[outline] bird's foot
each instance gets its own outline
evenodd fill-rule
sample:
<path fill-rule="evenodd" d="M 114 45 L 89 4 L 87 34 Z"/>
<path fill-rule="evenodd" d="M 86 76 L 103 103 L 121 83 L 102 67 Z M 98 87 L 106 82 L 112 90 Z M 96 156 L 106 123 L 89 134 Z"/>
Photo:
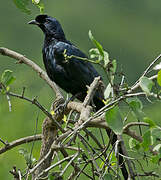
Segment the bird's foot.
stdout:
<path fill-rule="evenodd" d="M 64 114 L 65 110 L 67 106 L 67 102 L 65 100 L 65 103 L 59 104 L 54 110 L 55 113 L 58 114 Z"/>

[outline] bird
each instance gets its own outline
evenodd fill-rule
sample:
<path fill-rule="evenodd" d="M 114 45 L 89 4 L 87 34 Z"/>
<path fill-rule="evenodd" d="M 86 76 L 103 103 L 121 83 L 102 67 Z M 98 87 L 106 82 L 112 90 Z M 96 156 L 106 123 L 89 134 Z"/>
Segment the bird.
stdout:
<path fill-rule="evenodd" d="M 87 87 L 93 82 L 94 78 L 100 76 L 100 75 L 96 70 L 91 63 L 83 61 L 74 57 L 66 61 L 63 54 L 65 50 L 68 57 L 72 55 L 77 57 L 88 58 L 81 50 L 79 50 L 76 46 L 66 39 L 64 32 L 60 24 L 56 19 L 51 17 L 47 15 L 38 15 L 36 19 L 29 22 L 29 24 L 33 24 L 38 25 L 45 34 L 45 38 L 43 47 L 42 51 L 43 55 L 43 60 L 45 67 L 47 73 L 50 79 L 53 81 L 60 87 L 68 93 L 70 93 L 75 96 L 82 102 L 86 96 L 88 91 Z M 99 88 L 96 92 L 94 96 L 93 101 L 97 110 L 104 106 L 103 100 L 104 98 L 103 92 L 103 88 Z"/>
<path fill-rule="evenodd" d="M 101 77 L 94 67 L 90 62 L 80 60 L 80 59 L 76 57 L 87 58 L 87 56 L 83 52 L 67 39 L 61 25 L 57 19 L 52 17 L 45 14 L 35 16 L 37 17 L 33 20 L 27 23 L 29 24 L 37 25 L 43 32 L 45 36 L 42 51 L 44 64 L 47 74 L 51 80 L 55 82 L 57 85 L 68 93 L 70 93 L 74 96 L 77 95 L 77 100 L 83 101 L 87 94 L 87 87 L 92 83 L 95 78 L 99 76 Z M 95 106 L 96 111 L 100 109 L 105 105 L 103 101 L 104 99 L 104 88 L 98 88 L 93 98 L 93 102 Z M 124 179 L 128 178 L 126 167 L 121 168 Z M 117 137 L 116 133 L 113 136 L 112 144 L 116 143 Z M 69 57 L 72 56 L 72 58 L 67 61 L 65 58 L 64 53 Z M 108 136 L 110 137 L 112 131 L 107 131 Z M 124 159 L 120 156 L 121 165 Z"/>

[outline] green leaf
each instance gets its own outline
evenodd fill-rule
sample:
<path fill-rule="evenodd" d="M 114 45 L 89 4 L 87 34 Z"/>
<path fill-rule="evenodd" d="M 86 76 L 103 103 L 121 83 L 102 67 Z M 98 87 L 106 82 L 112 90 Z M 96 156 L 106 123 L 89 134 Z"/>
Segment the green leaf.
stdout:
<path fill-rule="evenodd" d="M 154 128 L 158 127 L 157 126 L 154 121 L 153 121 L 149 118 L 148 117 L 144 117 L 144 122 L 148 123 L 151 129 Z"/>
<path fill-rule="evenodd" d="M 11 84 L 15 81 L 16 78 L 12 75 L 13 72 L 9 70 L 5 70 L 2 75 L 1 78 L 1 82 L 6 86 L 10 85 Z"/>
<path fill-rule="evenodd" d="M 29 14 L 31 14 L 31 10 L 27 8 L 27 6 L 29 2 L 29 0 L 13 0 L 13 1 L 17 8 L 18 8 L 23 12 Z"/>
<path fill-rule="evenodd" d="M 108 173 L 109 174 L 105 174 L 103 178 L 105 179 L 103 180 L 113 180 L 113 176 L 112 175 Z"/>
<path fill-rule="evenodd" d="M 153 85 L 154 84 L 153 81 L 148 78 L 144 76 L 144 78 L 143 76 L 140 80 L 140 86 L 143 91 L 148 95 L 149 95 Z"/>
<path fill-rule="evenodd" d="M 156 155 L 151 157 L 151 162 L 155 164 L 158 164 L 160 160 L 161 156 L 160 155 Z"/>
<path fill-rule="evenodd" d="M 106 68 L 109 62 L 110 62 L 109 58 L 109 54 L 105 51 L 104 52 L 104 67 Z"/>
<path fill-rule="evenodd" d="M 141 112 L 143 107 L 142 103 L 138 98 L 134 97 L 133 98 L 129 98 L 127 99 L 127 103 L 128 103 L 132 110 L 133 111 L 136 113 L 137 112 Z"/>
<path fill-rule="evenodd" d="M 133 149 L 139 150 L 140 149 L 140 145 L 135 139 L 131 138 L 129 140 L 129 146 L 132 150 Z"/>
<path fill-rule="evenodd" d="M 153 144 L 153 139 L 152 135 L 151 130 L 148 130 L 144 133 L 143 138 L 143 143 L 142 141 L 141 146 L 145 149 L 143 150 L 148 151 L 149 150 L 149 146 Z"/>
<path fill-rule="evenodd" d="M 23 149 L 19 149 L 19 153 L 22 155 L 23 155 L 27 165 L 30 167 L 31 167 L 33 163 L 34 163 L 36 159 L 25 149 L 21 148 Z"/>
<path fill-rule="evenodd" d="M 116 71 L 117 65 L 117 61 L 114 59 L 112 62 L 112 68 L 111 66 L 110 71 L 114 74 Z"/>
<path fill-rule="evenodd" d="M 161 85 L 161 69 L 158 73 L 157 80 L 158 85 L 159 84 L 160 87 Z"/>
<path fill-rule="evenodd" d="M 89 30 L 89 37 L 91 41 L 92 41 L 99 51 L 101 56 L 102 56 L 102 60 L 104 57 L 104 53 L 102 45 L 97 41 L 96 40 L 93 36 L 91 30 Z"/>
<path fill-rule="evenodd" d="M 122 134 L 123 126 L 123 122 L 120 115 L 118 106 L 116 106 L 111 109 L 107 111 L 105 115 L 106 119 L 107 122 L 109 127 L 117 134 Z"/>

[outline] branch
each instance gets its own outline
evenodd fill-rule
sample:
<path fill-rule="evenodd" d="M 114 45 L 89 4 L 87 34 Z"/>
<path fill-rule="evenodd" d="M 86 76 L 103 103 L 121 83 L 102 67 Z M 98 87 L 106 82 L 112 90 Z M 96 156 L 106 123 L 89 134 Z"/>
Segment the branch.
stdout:
<path fill-rule="evenodd" d="M 9 49 L 2 47 L 0 47 L 0 53 L 1 55 L 10 57 L 15 59 L 18 60 L 18 63 L 23 63 L 27 65 L 32 68 L 35 72 L 37 72 L 40 77 L 53 89 L 56 94 L 56 97 L 63 97 L 58 87 L 54 82 L 49 79 L 46 73 L 46 72 L 43 71 L 39 66 L 29 59 L 27 58 L 23 55 Z"/>
<path fill-rule="evenodd" d="M 59 122 L 57 122 L 53 116 L 39 103 L 35 97 L 33 100 L 32 100 L 26 97 L 25 97 L 22 95 L 15 94 L 11 92 L 6 92 L 6 94 L 11 96 L 19 98 L 27 101 L 35 105 L 46 115 L 48 116 L 46 117 L 49 117 L 52 121 L 52 122 L 61 132 L 65 132 L 63 128 L 61 126 Z"/>
<path fill-rule="evenodd" d="M 0 154 L 1 154 L 13 148 L 22 144 L 29 143 L 29 142 L 41 140 L 42 135 L 40 134 L 36 135 L 35 135 L 22 138 L 11 142 L 12 143 L 8 143 L 5 145 L 6 146 L 0 149 Z"/>

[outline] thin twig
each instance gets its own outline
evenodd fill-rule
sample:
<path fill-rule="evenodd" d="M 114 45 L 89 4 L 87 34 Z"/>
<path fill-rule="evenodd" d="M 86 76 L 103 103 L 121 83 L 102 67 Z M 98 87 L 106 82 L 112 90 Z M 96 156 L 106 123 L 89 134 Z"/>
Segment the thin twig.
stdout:
<path fill-rule="evenodd" d="M 10 92 L 6 92 L 7 95 L 19 98 L 27 101 L 35 105 L 40 109 L 41 109 L 42 112 L 50 118 L 55 126 L 60 129 L 61 132 L 65 132 L 65 131 L 61 126 L 59 123 L 60 122 L 57 122 L 49 112 L 38 102 L 36 98 L 35 98 L 32 100 L 26 97 L 22 96 L 21 95 Z"/>
<path fill-rule="evenodd" d="M 76 158 L 78 157 L 79 153 L 78 151 L 71 159 L 66 166 L 62 171 L 60 174 L 61 177 L 65 172 L 67 169 Z"/>
<path fill-rule="evenodd" d="M 48 172 L 52 169 L 66 161 L 67 161 L 73 158 L 74 156 L 75 155 L 70 155 L 72 156 L 69 156 L 61 160 L 47 168 L 48 169 L 43 170 L 43 172 L 39 174 L 39 178 L 40 177 L 44 174 L 42 173 L 47 173 Z"/>

